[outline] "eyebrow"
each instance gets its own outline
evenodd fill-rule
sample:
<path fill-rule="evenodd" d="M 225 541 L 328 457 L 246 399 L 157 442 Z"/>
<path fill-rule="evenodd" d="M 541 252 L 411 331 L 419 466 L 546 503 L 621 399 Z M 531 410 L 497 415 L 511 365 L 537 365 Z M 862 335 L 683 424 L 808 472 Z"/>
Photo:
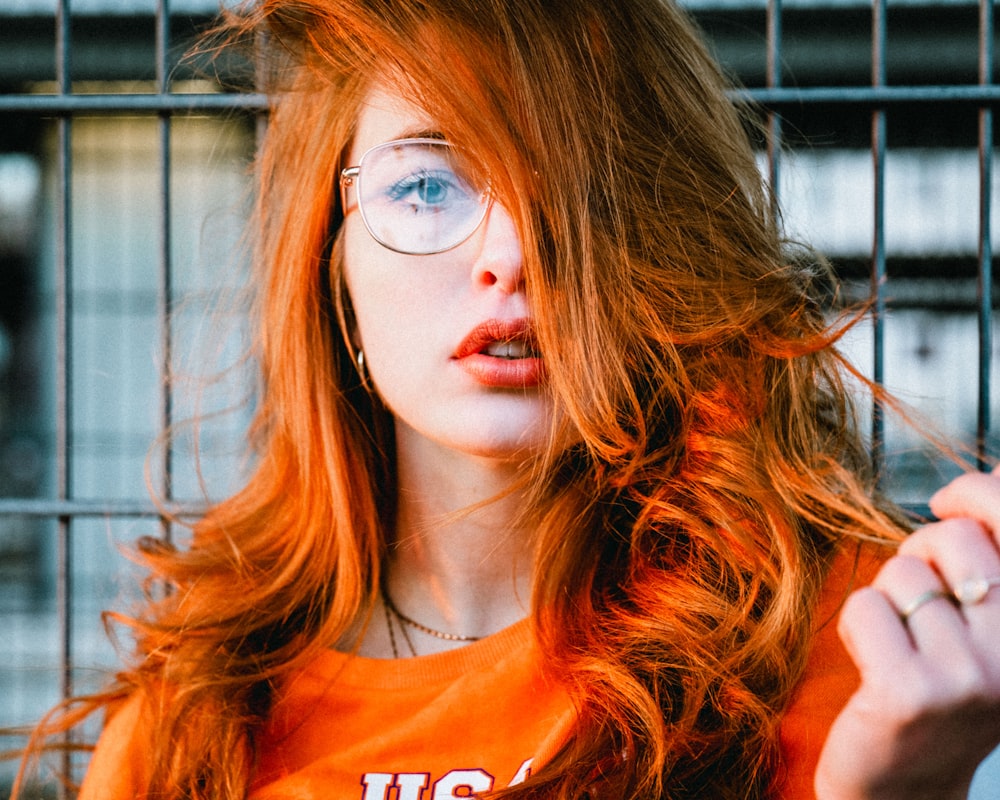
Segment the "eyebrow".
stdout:
<path fill-rule="evenodd" d="M 440 140 L 445 141 L 447 138 L 444 133 L 436 129 L 420 128 L 422 129 L 409 129 L 405 130 L 396 138 L 401 139 L 411 139 L 422 138 Z"/>
<path fill-rule="evenodd" d="M 448 141 L 447 136 L 441 131 L 437 129 L 427 128 L 408 128 L 400 132 L 392 138 L 380 143 L 381 144 L 387 144 L 391 142 L 406 139 L 430 139 L 444 141 Z M 349 145 L 348 149 L 352 149 L 354 145 Z"/>

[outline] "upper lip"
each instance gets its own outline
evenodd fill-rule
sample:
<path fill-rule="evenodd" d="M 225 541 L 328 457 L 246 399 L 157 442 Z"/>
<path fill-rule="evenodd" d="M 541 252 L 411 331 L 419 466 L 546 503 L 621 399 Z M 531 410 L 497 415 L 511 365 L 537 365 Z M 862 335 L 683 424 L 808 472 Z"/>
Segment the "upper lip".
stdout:
<path fill-rule="evenodd" d="M 537 351 L 536 339 L 531 321 L 526 318 L 511 320 L 490 319 L 479 324 L 465 337 L 455 351 L 453 357 L 458 359 L 481 352 L 492 343 L 499 342 L 521 341 L 526 343 L 530 351 Z"/>

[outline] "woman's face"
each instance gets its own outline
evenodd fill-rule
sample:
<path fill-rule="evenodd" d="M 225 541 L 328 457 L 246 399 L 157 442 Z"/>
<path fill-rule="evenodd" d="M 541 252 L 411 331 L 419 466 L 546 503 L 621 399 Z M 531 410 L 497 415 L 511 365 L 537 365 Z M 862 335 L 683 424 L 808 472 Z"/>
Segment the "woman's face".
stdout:
<path fill-rule="evenodd" d="M 535 349 L 531 314 L 525 294 L 522 250 L 512 217 L 499 201 L 491 203 L 481 224 L 464 242 L 446 251 L 429 255 L 410 255 L 396 252 L 378 243 L 368 231 L 357 206 L 357 191 L 349 191 L 345 213 L 343 249 L 346 282 L 356 318 L 355 346 L 362 349 L 371 380 L 396 422 L 399 447 L 410 443 L 496 459 L 516 459 L 537 450 L 547 438 L 552 410 L 542 362 Z M 354 167 L 370 147 L 414 137 L 439 138 L 433 119 L 388 87 L 376 84 L 363 105 L 347 163 Z M 434 185 L 413 189 L 408 181 L 405 201 L 409 212 L 434 216 L 426 204 L 441 197 L 442 186 L 433 174 Z M 378 204 L 366 194 L 366 211 L 370 220 Z M 401 192 L 393 182 L 392 198 L 395 203 Z"/>

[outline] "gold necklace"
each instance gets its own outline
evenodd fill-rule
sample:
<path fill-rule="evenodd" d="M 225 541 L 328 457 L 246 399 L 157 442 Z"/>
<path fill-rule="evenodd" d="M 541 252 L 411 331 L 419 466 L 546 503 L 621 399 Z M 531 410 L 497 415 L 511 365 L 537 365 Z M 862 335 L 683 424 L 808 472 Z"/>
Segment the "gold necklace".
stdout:
<path fill-rule="evenodd" d="M 423 633 L 445 641 L 469 643 L 479 641 L 482 636 L 468 636 L 440 631 L 424 625 L 412 619 L 401 612 L 390 599 L 387 591 L 383 588 L 380 593 L 384 608 L 391 646 L 394 658 L 399 658 L 392 621 L 393 616 L 396 621 L 412 655 L 417 655 L 405 627 L 411 627 Z"/>

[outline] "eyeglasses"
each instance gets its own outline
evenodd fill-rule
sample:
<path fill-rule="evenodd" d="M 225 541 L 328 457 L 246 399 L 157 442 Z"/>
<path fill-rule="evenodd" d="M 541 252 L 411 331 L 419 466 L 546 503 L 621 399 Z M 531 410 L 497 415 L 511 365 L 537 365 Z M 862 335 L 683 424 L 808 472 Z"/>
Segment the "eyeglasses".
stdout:
<path fill-rule="evenodd" d="M 374 146 L 364 153 L 358 165 L 342 170 L 340 180 L 343 208 L 348 211 L 348 190 L 355 189 L 357 206 L 368 232 L 380 244 L 396 252 L 415 255 L 440 253 L 456 247 L 468 239 L 483 221 L 491 202 L 489 187 L 475 180 L 461 164 L 456 149 L 451 143 L 436 139 L 414 138 L 392 141 Z"/>

